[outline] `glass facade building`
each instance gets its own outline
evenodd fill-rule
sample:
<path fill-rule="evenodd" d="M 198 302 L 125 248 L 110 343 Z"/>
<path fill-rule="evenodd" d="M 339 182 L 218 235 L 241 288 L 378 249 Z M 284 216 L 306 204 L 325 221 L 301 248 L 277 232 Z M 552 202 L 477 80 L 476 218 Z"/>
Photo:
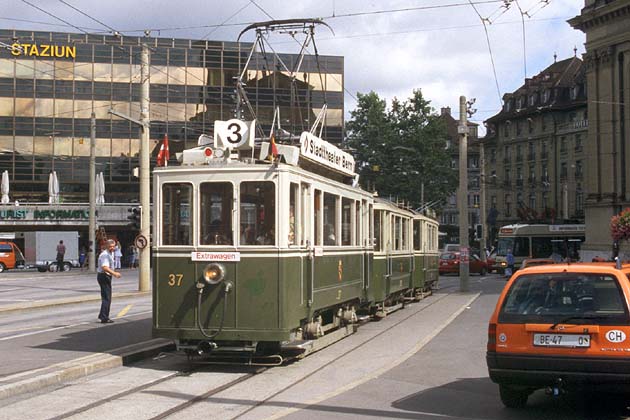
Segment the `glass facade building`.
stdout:
<path fill-rule="evenodd" d="M 212 135 L 214 121 L 235 118 L 235 79 L 247 59 L 252 44 L 183 39 L 123 37 L 67 33 L 0 30 L 0 42 L 7 46 L 0 49 L 0 172 L 9 171 L 12 200 L 23 202 L 47 202 L 49 173 L 54 170 L 58 174 L 62 203 L 88 202 L 90 138 L 90 118 L 93 111 L 96 116 L 96 150 L 97 172 L 104 172 L 106 187 L 106 202 L 125 203 L 138 201 L 138 180 L 133 175 L 133 168 L 138 167 L 139 129 L 135 124 L 109 113 L 110 109 L 137 119 L 140 114 L 140 61 L 143 41 L 150 45 L 150 82 L 151 153 L 153 166 L 163 137 L 168 134 L 171 156 L 184 149 L 196 146 L 200 134 Z M 343 124 L 343 57 L 333 56 L 305 57 L 297 81 L 293 85 L 280 60 L 291 70 L 299 57 L 294 54 L 266 55 L 256 54 L 245 75 L 247 94 L 261 126 L 268 132 L 275 108 L 280 107 L 282 127 L 298 135 L 312 124 L 324 103 L 328 107 L 323 136 L 330 143 L 341 143 Z"/>

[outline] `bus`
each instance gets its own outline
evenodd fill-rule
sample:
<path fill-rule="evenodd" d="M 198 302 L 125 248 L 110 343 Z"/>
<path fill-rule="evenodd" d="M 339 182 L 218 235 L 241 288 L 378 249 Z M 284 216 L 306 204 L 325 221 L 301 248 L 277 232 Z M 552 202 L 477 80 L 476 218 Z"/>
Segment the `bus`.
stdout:
<path fill-rule="evenodd" d="M 585 239 L 585 224 L 565 224 L 561 225 L 539 224 L 515 224 L 501 227 L 499 231 L 496 257 L 493 268 L 502 274 L 507 266 L 506 259 L 508 250 L 512 250 L 515 261 L 515 268 L 519 268 L 524 260 L 530 258 L 548 258 L 557 261 L 578 261 L 581 244 Z"/>

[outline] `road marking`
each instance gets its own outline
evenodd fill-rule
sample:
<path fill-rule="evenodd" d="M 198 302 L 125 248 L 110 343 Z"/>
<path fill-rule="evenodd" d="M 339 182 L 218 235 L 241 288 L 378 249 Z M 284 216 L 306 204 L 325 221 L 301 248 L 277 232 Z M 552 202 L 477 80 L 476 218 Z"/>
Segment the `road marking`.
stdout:
<path fill-rule="evenodd" d="M 0 299 L 0 302 L 30 302 L 33 300 L 29 299 Z"/>
<path fill-rule="evenodd" d="M 56 327 L 42 330 L 5 337 L 0 338 L 0 341 L 5 341 L 18 338 L 54 331 L 58 330 L 71 328 L 84 325 L 89 325 L 94 323 L 90 322 L 82 322 L 80 323 L 73 324 L 62 326 Z M 148 311 L 145 311 L 136 313 L 129 316 L 145 315 L 143 314 L 152 313 L 152 309 Z"/>
<path fill-rule="evenodd" d="M 126 315 L 129 310 L 130 310 L 133 305 L 131 304 L 129 304 L 124 308 L 116 315 L 115 319 L 121 318 L 125 315 Z"/>

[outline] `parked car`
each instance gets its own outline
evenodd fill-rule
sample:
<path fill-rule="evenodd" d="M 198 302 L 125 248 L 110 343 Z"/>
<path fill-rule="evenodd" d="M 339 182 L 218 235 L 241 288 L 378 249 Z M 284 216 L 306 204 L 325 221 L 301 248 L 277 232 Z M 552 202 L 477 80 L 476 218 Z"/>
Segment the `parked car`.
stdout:
<path fill-rule="evenodd" d="M 460 257 L 460 252 L 445 252 L 440 255 L 439 262 L 439 274 L 455 273 L 459 273 Z M 469 273 L 476 273 L 484 276 L 487 272 L 487 265 L 482 261 L 478 255 L 472 254 L 469 259 Z"/>
<path fill-rule="evenodd" d="M 628 353 L 630 338 L 630 283 L 628 277 L 630 265 L 617 270 L 613 265 L 575 263 L 571 264 L 550 264 L 528 267 L 516 272 L 507 283 L 498 301 L 489 323 L 486 360 L 491 380 L 499 385 L 500 398 L 505 406 L 513 408 L 526 406 L 529 395 L 537 389 L 546 389 L 552 396 L 580 389 L 630 392 L 630 359 Z"/>
<path fill-rule="evenodd" d="M 25 264 L 25 260 L 23 255 L 19 247 L 14 243 L 10 241 L 0 241 L 0 272 L 4 272 L 6 269 L 23 268 Z"/>
<path fill-rule="evenodd" d="M 459 252 L 460 250 L 460 245 L 458 244 L 446 244 L 443 251 L 446 252 Z"/>

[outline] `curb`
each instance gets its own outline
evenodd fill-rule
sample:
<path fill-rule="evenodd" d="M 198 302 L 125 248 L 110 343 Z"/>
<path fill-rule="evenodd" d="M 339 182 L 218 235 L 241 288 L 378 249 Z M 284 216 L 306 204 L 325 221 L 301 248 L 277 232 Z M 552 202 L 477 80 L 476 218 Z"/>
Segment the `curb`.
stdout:
<path fill-rule="evenodd" d="M 101 299 L 100 295 L 89 295 L 85 296 L 81 296 L 69 298 L 45 300 L 23 303 L 7 305 L 0 308 L 0 313 L 4 313 L 18 311 L 48 307 L 73 304 L 85 302 L 98 301 Z M 147 291 L 145 292 L 119 292 L 113 293 L 113 298 L 132 297 L 150 295 L 152 291 Z"/>
<path fill-rule="evenodd" d="M 111 353 L 98 353 L 32 371 L 24 372 L 0 378 L 0 400 L 26 393 L 36 391 L 49 386 L 84 377 L 103 370 L 123 366 L 155 355 L 165 351 L 171 351 L 175 349 L 174 341 L 163 339 L 155 339 L 111 350 Z"/>

